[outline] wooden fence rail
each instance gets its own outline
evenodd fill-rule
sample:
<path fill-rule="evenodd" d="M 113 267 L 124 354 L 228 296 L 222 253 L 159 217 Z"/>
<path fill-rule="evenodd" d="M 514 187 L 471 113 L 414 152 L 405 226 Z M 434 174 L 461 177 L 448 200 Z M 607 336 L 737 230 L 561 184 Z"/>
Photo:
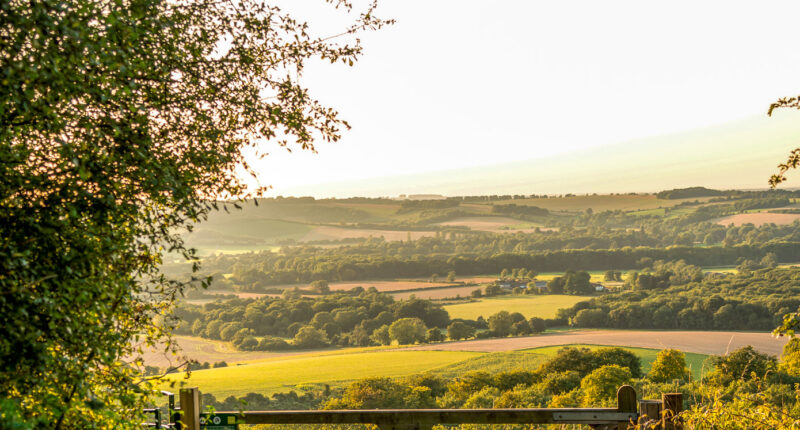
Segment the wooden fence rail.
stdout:
<path fill-rule="evenodd" d="M 201 413 L 199 389 L 195 388 L 182 389 L 180 393 L 180 408 L 176 408 L 171 393 L 166 393 L 170 396 L 169 423 L 146 423 L 149 427 L 188 430 L 236 430 L 239 425 L 264 424 L 375 424 L 382 430 L 395 430 L 428 429 L 437 424 L 584 424 L 596 429 L 626 429 L 638 423 L 649 429 L 673 429 L 681 427 L 670 419 L 679 413 L 683 401 L 679 394 L 664 395 L 664 401 L 642 401 L 638 405 L 635 390 L 626 384 L 617 390 L 617 408 L 548 408 L 526 409 L 404 409 L 382 410 L 322 410 L 231 412 Z M 662 413 L 662 403 L 667 406 Z"/>

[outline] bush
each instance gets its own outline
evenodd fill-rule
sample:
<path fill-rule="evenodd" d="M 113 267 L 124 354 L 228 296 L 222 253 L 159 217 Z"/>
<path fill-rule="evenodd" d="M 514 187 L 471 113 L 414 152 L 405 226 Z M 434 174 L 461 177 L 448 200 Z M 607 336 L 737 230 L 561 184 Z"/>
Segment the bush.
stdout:
<path fill-rule="evenodd" d="M 401 345 L 412 344 L 418 342 L 424 342 L 427 328 L 420 318 L 403 318 L 393 322 L 389 328 L 389 334 L 392 339 L 397 341 Z"/>
<path fill-rule="evenodd" d="M 300 329 L 293 339 L 293 343 L 296 348 L 303 349 L 308 349 L 325 347 L 329 345 L 329 340 L 324 332 L 311 326 L 305 326 Z"/>
<path fill-rule="evenodd" d="M 581 384 L 581 390 L 584 396 L 583 405 L 588 406 L 609 405 L 616 403 L 616 394 L 619 387 L 626 384 L 630 383 L 632 377 L 629 369 L 616 365 L 613 364 L 600 367 L 582 379 Z"/>
<path fill-rule="evenodd" d="M 293 347 L 289 343 L 282 339 L 274 337 L 269 336 L 262 338 L 259 342 L 258 349 L 264 351 L 282 351 L 291 349 Z"/>
<path fill-rule="evenodd" d="M 475 335 L 475 328 L 460 321 L 457 321 L 450 324 L 447 329 L 448 337 L 452 340 L 458 340 L 467 339 Z"/>
<path fill-rule="evenodd" d="M 428 330 L 427 335 L 426 337 L 428 342 L 440 342 L 445 340 L 445 336 L 442 333 L 440 329 L 436 328 L 432 328 Z"/>
<path fill-rule="evenodd" d="M 669 382 L 676 379 L 687 381 L 691 381 L 691 373 L 686 366 L 685 358 L 685 354 L 679 350 L 671 349 L 666 349 L 659 352 L 656 359 L 652 364 L 651 369 L 647 375 L 650 380 L 657 383 L 662 382 Z"/>

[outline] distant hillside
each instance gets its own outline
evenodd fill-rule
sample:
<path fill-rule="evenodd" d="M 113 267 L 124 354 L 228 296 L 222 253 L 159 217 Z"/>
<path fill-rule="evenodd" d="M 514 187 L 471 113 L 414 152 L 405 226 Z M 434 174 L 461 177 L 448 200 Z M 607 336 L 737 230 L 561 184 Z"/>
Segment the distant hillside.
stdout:
<path fill-rule="evenodd" d="M 656 197 L 660 199 L 670 199 L 668 200 L 702 197 L 712 197 L 726 194 L 722 191 L 710 189 L 703 187 L 690 187 L 688 188 L 675 189 L 663 191 L 656 193 Z"/>
<path fill-rule="evenodd" d="M 652 192 L 668 189 L 697 186 L 714 189 L 758 189 L 767 187 L 767 180 L 792 149 L 800 144 L 800 113 L 782 113 L 775 117 L 757 117 L 717 126 L 680 133 L 643 139 L 556 156 L 502 164 L 365 180 L 336 182 L 275 191 L 284 195 L 345 196 L 392 196 L 411 193 L 435 193 L 447 195 L 524 194 L 562 194 Z"/>

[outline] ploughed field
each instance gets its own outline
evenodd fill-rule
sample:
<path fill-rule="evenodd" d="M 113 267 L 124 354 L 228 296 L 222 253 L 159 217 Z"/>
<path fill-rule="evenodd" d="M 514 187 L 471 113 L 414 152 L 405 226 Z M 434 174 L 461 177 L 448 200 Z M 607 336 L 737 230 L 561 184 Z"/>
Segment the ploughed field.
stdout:
<path fill-rule="evenodd" d="M 298 352 L 241 351 L 236 349 L 228 342 L 189 336 L 175 336 L 175 339 L 181 350 L 180 356 L 164 352 L 163 346 L 147 351 L 143 356 L 145 364 L 162 368 L 179 365 L 183 363 L 180 357 L 185 357 L 195 360 L 201 363 L 205 362 L 214 363 L 224 361 L 229 363 L 234 362 L 240 362 L 275 357 L 301 354 Z"/>
<path fill-rule="evenodd" d="M 494 216 L 481 216 L 479 217 L 461 217 L 448 221 L 437 223 L 437 225 L 444 226 L 449 226 L 466 227 L 471 230 L 492 232 L 497 233 L 515 233 L 520 232 L 529 233 L 534 232 L 537 227 L 547 231 L 552 229 L 544 227 L 540 224 L 522 221 L 510 217 Z"/>
<path fill-rule="evenodd" d="M 407 291 L 391 293 L 395 300 L 406 300 L 413 296 L 419 299 L 428 299 L 435 300 L 456 298 L 459 297 L 464 298 L 469 297 L 474 290 L 478 289 L 483 291 L 483 287 L 474 285 L 470 286 L 458 286 L 454 287 Z"/>
<path fill-rule="evenodd" d="M 755 213 L 745 213 L 728 216 L 715 220 L 715 223 L 726 226 L 732 224 L 738 226 L 745 224 L 752 224 L 759 226 L 766 224 L 788 225 L 800 219 L 800 214 L 777 213 L 763 212 L 757 212 Z"/>
<path fill-rule="evenodd" d="M 756 332 L 671 331 L 605 330 L 576 330 L 535 336 L 461 341 L 415 346 L 414 350 L 465 351 L 493 352 L 519 350 L 558 345 L 583 344 L 622 346 L 657 349 L 673 348 L 686 352 L 721 355 L 750 344 L 761 352 L 779 356 L 788 338 L 775 338 L 770 333 Z"/>

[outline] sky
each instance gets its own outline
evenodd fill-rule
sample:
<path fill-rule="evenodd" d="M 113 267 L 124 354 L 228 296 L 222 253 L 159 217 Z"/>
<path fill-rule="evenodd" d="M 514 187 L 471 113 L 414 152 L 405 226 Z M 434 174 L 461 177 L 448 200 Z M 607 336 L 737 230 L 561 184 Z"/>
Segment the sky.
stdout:
<path fill-rule="evenodd" d="M 362 180 L 538 159 L 654 136 L 659 136 L 764 116 L 770 103 L 780 97 L 800 94 L 800 56 L 796 55 L 795 19 L 800 15 L 800 2 L 676 1 L 454 1 L 382 0 L 378 15 L 398 22 L 377 32 L 360 35 L 366 51 L 354 67 L 312 63 L 300 81 L 322 102 L 337 109 L 352 126 L 338 143 L 319 143 L 316 154 L 295 151 L 290 154 L 265 142 L 262 148 L 271 154 L 256 164 L 262 185 L 271 184 L 274 194 L 290 194 L 300 186 L 306 195 L 312 184 Z M 315 0 L 292 0 L 285 7 L 325 34 L 343 25 L 341 14 Z"/>

